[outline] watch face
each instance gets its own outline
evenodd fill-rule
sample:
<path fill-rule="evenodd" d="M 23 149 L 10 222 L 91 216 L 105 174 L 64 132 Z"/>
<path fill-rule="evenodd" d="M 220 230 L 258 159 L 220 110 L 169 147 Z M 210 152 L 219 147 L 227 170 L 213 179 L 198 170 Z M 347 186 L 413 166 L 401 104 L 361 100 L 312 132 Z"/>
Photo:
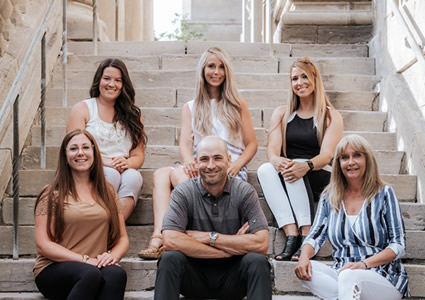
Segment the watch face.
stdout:
<path fill-rule="evenodd" d="M 314 167 L 313 163 L 311 161 L 307 161 L 308 167 L 309 165 L 309 167 L 311 171 Z"/>

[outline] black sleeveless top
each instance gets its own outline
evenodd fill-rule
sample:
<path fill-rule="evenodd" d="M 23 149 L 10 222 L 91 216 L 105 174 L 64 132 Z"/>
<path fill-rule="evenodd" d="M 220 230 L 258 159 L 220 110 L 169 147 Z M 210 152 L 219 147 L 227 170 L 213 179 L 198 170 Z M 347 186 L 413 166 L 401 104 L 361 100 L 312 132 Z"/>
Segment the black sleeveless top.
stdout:
<path fill-rule="evenodd" d="M 300 118 L 294 111 L 295 116 L 291 120 L 291 116 L 287 125 L 286 134 L 286 150 L 287 158 L 293 159 L 297 158 L 310 159 L 316 156 L 320 153 L 320 147 L 319 143 L 317 139 L 317 128 L 314 124 L 313 117 L 306 119 Z"/>

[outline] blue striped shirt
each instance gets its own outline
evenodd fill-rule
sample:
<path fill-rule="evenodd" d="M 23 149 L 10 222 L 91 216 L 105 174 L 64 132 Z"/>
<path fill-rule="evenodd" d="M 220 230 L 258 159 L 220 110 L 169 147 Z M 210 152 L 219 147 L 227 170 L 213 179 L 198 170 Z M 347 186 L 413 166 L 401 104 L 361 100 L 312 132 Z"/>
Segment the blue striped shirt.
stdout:
<path fill-rule="evenodd" d="M 365 201 L 355 221 L 352 226 L 348 223 L 343 202 L 339 214 L 333 209 L 328 201 L 328 194 L 322 195 L 312 227 L 304 243 L 309 244 L 315 249 L 316 254 L 324 243 L 327 237 L 332 247 L 332 253 L 334 260 L 333 268 L 338 270 L 349 262 L 357 262 L 372 256 L 387 248 L 391 249 L 396 254 L 396 258 L 392 262 L 371 269 L 383 276 L 393 284 L 400 292 L 406 296 L 410 295 L 408 287 L 408 276 L 401 262 L 401 257 L 405 254 L 406 243 L 404 224 L 400 207 L 392 187 L 386 185 L 369 204 Z"/>

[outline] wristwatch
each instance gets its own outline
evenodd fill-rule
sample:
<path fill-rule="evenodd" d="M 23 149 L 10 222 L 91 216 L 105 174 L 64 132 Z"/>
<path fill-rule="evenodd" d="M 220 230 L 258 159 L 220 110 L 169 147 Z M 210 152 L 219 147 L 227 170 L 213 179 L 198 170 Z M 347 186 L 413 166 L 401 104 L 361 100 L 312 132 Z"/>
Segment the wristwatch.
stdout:
<path fill-rule="evenodd" d="M 210 246 L 214 247 L 215 242 L 218 237 L 218 233 L 216 232 L 211 232 L 209 233 L 210 241 Z"/>
<path fill-rule="evenodd" d="M 314 165 L 311 160 L 308 160 L 306 161 L 309 167 L 310 168 L 308 172 L 312 171 L 314 169 Z"/>

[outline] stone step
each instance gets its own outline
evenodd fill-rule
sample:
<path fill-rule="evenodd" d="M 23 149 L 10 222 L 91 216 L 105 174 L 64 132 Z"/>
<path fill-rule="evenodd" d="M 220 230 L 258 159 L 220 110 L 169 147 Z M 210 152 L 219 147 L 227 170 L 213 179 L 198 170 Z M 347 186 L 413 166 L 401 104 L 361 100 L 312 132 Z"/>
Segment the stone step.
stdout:
<path fill-rule="evenodd" d="M 181 107 L 188 101 L 194 98 L 195 88 L 138 88 L 136 91 L 136 105 L 140 107 Z M 329 99 L 336 109 L 366 111 L 377 110 L 375 102 L 378 93 L 372 92 L 345 92 L 327 91 Z M 239 90 L 241 97 L 245 99 L 250 108 L 274 108 L 280 105 L 287 103 L 288 95 L 288 90 L 280 89 L 273 90 L 261 89 L 245 89 Z M 67 101 L 68 107 L 72 107 L 76 103 L 84 99 L 90 98 L 88 89 L 84 88 L 73 88 L 67 90 Z M 46 94 L 46 106 L 51 107 L 62 107 L 62 88 L 48 88 Z"/>
<path fill-rule="evenodd" d="M 178 151 L 178 146 L 167 146 L 163 145 L 157 146 L 152 146 L 148 145 L 146 148 L 145 154 L 147 158 L 144 163 L 143 168 L 156 169 L 165 166 L 171 166 L 181 161 Z M 404 152 L 387 150 L 375 150 L 374 152 L 377 159 L 381 174 L 401 174 L 399 173 L 405 169 L 402 163 Z M 21 169 L 37 169 L 40 165 L 40 147 L 29 146 L 23 150 L 21 160 Z M 255 156 L 247 166 L 249 170 L 257 170 L 261 164 L 267 161 L 265 147 L 259 147 Z M 46 148 L 46 168 L 51 169 L 55 169 L 57 164 L 57 157 L 59 150 L 59 146 L 54 146 Z"/>
<path fill-rule="evenodd" d="M 147 225 L 143 226 L 127 226 L 127 232 L 129 237 L 130 245 L 129 249 L 126 255 L 136 257 L 141 249 L 145 249 L 148 245 L 149 239 L 153 231 L 153 225 Z M 423 246 L 425 242 L 425 231 L 420 231 L 406 230 L 406 237 L 407 244 L 405 256 L 402 258 L 421 260 L 425 259 L 425 250 Z M 19 255 L 29 256 L 28 255 L 36 256 L 36 250 L 34 236 L 34 226 L 30 225 L 26 226 L 19 226 L 18 235 Z M 282 251 L 286 239 L 283 231 L 273 227 L 269 227 L 269 245 L 267 254 L 274 256 Z M 12 256 L 13 234 L 13 226 L 2 225 L 0 228 L 0 234 L 1 240 L 8 243 L 3 243 L 0 248 L 0 255 L 8 256 Z M 318 258 L 327 258 L 332 256 L 332 250 L 330 244 L 327 241 L 317 255 Z"/>
<path fill-rule="evenodd" d="M 340 25 L 328 24 L 322 25 L 312 24 L 302 25 L 298 24 L 296 25 L 283 25 L 281 32 L 281 40 L 286 43 L 315 44 L 329 44 L 360 43 L 360 44 L 369 42 L 372 37 L 373 28 L 373 24 L 361 25 Z"/>
<path fill-rule="evenodd" d="M 135 88 L 166 88 L 175 87 L 194 88 L 196 77 L 196 70 L 186 70 L 170 71 L 159 70 L 145 71 L 129 71 L 133 84 Z M 270 73 L 235 73 L 236 84 L 239 89 L 286 89 L 290 88 L 289 75 L 286 73 L 272 74 Z M 354 75 L 346 74 L 328 75 L 326 74 L 322 76 L 325 89 L 337 91 L 372 91 L 379 80 L 375 75 Z M 68 88 L 85 88 L 89 91 L 93 76 L 93 72 L 82 70 L 71 70 L 67 72 Z M 52 87 L 60 88 L 62 85 L 62 76 L 54 76 L 52 82 Z"/>
<path fill-rule="evenodd" d="M 30 196 L 37 196 L 43 187 L 52 181 L 55 173 L 54 169 L 30 169 L 26 170 L 20 170 L 20 195 L 25 197 Z M 399 200 L 400 201 L 408 201 L 412 202 L 416 201 L 416 196 L 417 180 L 416 176 L 408 175 L 398 175 L 384 174 L 381 172 L 384 181 L 393 186 Z M 152 179 L 154 170 L 152 169 L 143 168 L 140 171 L 143 177 L 144 184 L 141 193 L 143 195 L 152 195 Z M 259 196 L 264 196 L 257 180 L 256 170 L 248 171 L 249 175 L 248 182 L 255 187 Z M 9 190 L 7 194 L 11 195 L 13 191 Z"/>
<path fill-rule="evenodd" d="M 383 132 L 386 124 L 387 114 L 383 112 L 371 111 L 363 111 L 341 110 L 340 111 L 344 121 L 344 130 L 349 131 L 362 131 Z M 168 108 L 142 107 L 141 110 L 144 121 L 146 126 L 161 125 L 181 126 L 181 108 Z M 46 107 L 46 122 L 48 126 L 57 125 L 65 125 L 71 110 L 71 108 L 54 107 Z M 249 110 L 254 128 L 269 128 L 272 114 L 274 109 L 272 108 L 251 108 Z"/>
<path fill-rule="evenodd" d="M 166 55 L 144 56 L 127 56 L 113 57 L 123 60 L 130 71 L 149 70 L 182 70 L 191 69 L 196 70 L 201 55 Z M 311 58 L 313 62 L 317 65 L 322 74 L 350 74 L 375 75 L 375 62 L 373 58 L 363 57 L 344 58 L 336 57 L 334 58 Z M 296 58 L 294 57 L 281 57 L 265 56 L 261 57 L 243 56 L 232 56 L 232 62 L 235 72 L 270 73 L 288 73 L 291 65 Z M 94 73 L 100 62 L 109 57 L 107 56 L 70 55 L 68 58 L 67 70 L 83 70 L 90 71 Z M 57 65 L 55 75 L 61 77 L 62 65 Z"/>
<path fill-rule="evenodd" d="M 224 48 L 231 56 L 265 56 L 274 55 L 299 57 L 297 56 L 325 57 L 368 57 L 368 47 L 366 43 L 360 44 L 307 45 L 301 44 L 273 44 L 271 50 L 270 45 L 261 43 L 245 43 L 221 41 L 199 41 L 193 40 L 188 42 L 176 41 L 171 41 L 151 42 L 147 41 L 139 42 L 102 42 L 98 43 L 98 55 L 105 56 L 136 56 L 157 55 L 158 53 L 167 54 L 200 54 L 210 47 L 216 46 Z M 93 46 L 91 42 L 71 42 L 67 44 L 69 52 L 79 55 L 92 55 L 93 51 Z"/>
<path fill-rule="evenodd" d="M 406 230 L 410 230 L 425 231 L 425 204 L 421 203 L 411 203 L 401 202 L 400 204 L 402 211 Z M 140 197 L 136 207 L 129 219 L 127 220 L 127 224 L 131 226 L 146 225 L 153 225 L 154 220 L 153 219 L 152 198 L 144 196 Z M 19 203 L 19 225 L 34 225 L 34 207 L 36 199 L 35 197 L 29 197 L 27 198 L 20 198 Z M 1 218 L 2 224 L 11 226 L 13 223 L 13 198 L 4 198 L 2 204 Z M 270 210 L 264 198 L 260 197 L 260 203 L 266 217 L 269 225 L 274 225 L 274 219 Z"/>
<path fill-rule="evenodd" d="M 0 300 L 24 300 L 28 299 L 39 300 L 47 300 L 41 294 L 36 292 L 28 293 L 0 293 Z M 126 291 L 124 298 L 126 300 L 154 300 L 154 291 Z M 315 300 L 319 298 L 307 295 L 272 295 L 272 300 Z M 181 296 L 180 300 L 181 299 L 188 299 Z"/>
<path fill-rule="evenodd" d="M 180 127 L 163 125 L 157 125 L 153 126 L 146 126 L 145 128 L 149 145 L 178 145 L 180 131 Z M 388 132 L 374 132 L 352 131 L 346 131 L 344 135 L 353 134 L 358 134 L 366 138 L 374 150 L 396 150 L 396 134 Z M 59 146 L 65 134 L 65 125 L 49 125 L 46 130 L 46 146 Z M 34 125 L 31 129 L 31 146 L 39 146 L 41 139 L 41 125 Z M 258 146 L 263 147 L 267 147 L 267 133 L 265 128 L 254 128 L 257 139 Z"/>
<path fill-rule="evenodd" d="M 321 44 L 306 44 L 297 42 L 292 44 L 290 52 L 292 57 L 368 57 L 369 53 L 369 49 L 366 43 L 344 44 L 327 43 Z"/>
<path fill-rule="evenodd" d="M 3 293 L 8 292 L 23 292 L 28 293 L 33 292 L 37 292 L 33 277 L 32 270 L 34 263 L 34 259 L 18 259 L 17 260 L 5 259 L 0 260 L 1 269 L 4 270 L 0 275 L 0 289 Z M 153 289 L 156 275 L 156 261 L 143 261 L 136 258 L 124 258 L 120 263 L 127 272 L 128 279 L 126 289 L 135 293 L 139 292 L 143 290 Z M 274 275 L 273 282 L 272 282 L 275 293 L 304 293 L 308 296 L 308 292 L 296 278 L 294 274 L 294 269 L 297 262 L 288 262 L 271 260 L 272 271 Z M 404 264 L 409 276 L 409 286 L 413 297 L 425 297 L 425 287 L 423 283 L 425 279 L 425 266 L 421 264 Z M 301 299 L 318 299 L 310 296 L 298 298 L 300 295 L 294 295 L 290 298 L 284 298 L 290 296 L 277 296 L 272 299 Z M 133 298 L 136 299 L 145 299 L 143 298 Z M 20 300 L 25 298 L 16 298 Z M 44 299 L 42 298 L 34 298 L 37 299 Z"/>

